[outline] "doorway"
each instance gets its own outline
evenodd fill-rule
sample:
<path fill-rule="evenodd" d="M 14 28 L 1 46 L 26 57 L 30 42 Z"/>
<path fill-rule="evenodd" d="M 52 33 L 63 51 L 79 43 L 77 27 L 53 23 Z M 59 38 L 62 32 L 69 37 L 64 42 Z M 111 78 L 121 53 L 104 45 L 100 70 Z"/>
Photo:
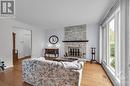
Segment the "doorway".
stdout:
<path fill-rule="evenodd" d="M 30 30 L 20 29 L 22 28 L 18 29 L 20 28 L 14 28 L 12 33 L 13 39 L 13 50 L 12 48 L 13 56 L 13 65 L 15 65 L 20 61 L 18 60 L 29 58 L 31 58 L 32 50 L 32 31 Z"/>

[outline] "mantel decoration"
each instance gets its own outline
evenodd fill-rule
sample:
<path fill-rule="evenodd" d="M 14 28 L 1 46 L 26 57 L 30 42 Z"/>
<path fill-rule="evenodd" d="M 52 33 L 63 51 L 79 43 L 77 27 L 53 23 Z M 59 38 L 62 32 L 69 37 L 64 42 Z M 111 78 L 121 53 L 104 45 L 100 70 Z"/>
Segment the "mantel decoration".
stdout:
<path fill-rule="evenodd" d="M 50 35 L 49 41 L 51 44 L 55 44 L 58 43 L 59 39 L 56 35 L 52 35 L 51 37 Z"/>

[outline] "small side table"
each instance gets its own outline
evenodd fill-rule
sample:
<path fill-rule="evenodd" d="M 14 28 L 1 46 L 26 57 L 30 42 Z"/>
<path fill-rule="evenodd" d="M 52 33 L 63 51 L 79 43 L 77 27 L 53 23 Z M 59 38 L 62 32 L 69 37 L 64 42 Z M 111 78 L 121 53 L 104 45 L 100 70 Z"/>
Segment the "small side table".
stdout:
<path fill-rule="evenodd" d="M 53 57 L 51 56 L 49 55 L 54 55 L 54 57 L 59 57 L 59 49 L 50 48 L 46 48 L 45 51 L 44 56 L 47 57 Z"/>
<path fill-rule="evenodd" d="M 95 58 L 96 50 L 96 48 L 94 47 L 90 48 L 92 49 L 91 53 L 92 51 L 91 55 L 92 53 L 92 58 L 90 62 L 92 62 L 90 63 L 94 62 L 98 63 Z"/>

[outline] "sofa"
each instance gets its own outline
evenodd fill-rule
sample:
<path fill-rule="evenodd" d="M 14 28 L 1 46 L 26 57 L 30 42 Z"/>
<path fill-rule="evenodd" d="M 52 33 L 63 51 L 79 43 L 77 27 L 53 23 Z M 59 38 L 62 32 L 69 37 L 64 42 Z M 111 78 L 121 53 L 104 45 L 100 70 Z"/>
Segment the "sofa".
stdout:
<path fill-rule="evenodd" d="M 22 74 L 24 82 L 26 82 L 31 85 L 36 86 L 80 86 L 81 76 L 82 76 L 83 62 L 73 61 L 75 62 L 62 62 L 62 61 L 60 62 L 56 61 L 46 60 L 42 57 L 40 58 L 39 58 L 23 60 L 22 65 Z"/>

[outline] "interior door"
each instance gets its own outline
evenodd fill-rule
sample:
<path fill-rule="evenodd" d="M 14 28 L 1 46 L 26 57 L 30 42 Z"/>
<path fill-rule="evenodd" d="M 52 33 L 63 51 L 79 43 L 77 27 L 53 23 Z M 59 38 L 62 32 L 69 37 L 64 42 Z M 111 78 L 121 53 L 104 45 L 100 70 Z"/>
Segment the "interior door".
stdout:
<path fill-rule="evenodd" d="M 13 55 L 13 65 L 16 65 L 18 61 L 18 50 L 16 48 L 16 33 L 13 32 L 12 34 L 13 38 L 13 51 L 12 49 Z"/>

